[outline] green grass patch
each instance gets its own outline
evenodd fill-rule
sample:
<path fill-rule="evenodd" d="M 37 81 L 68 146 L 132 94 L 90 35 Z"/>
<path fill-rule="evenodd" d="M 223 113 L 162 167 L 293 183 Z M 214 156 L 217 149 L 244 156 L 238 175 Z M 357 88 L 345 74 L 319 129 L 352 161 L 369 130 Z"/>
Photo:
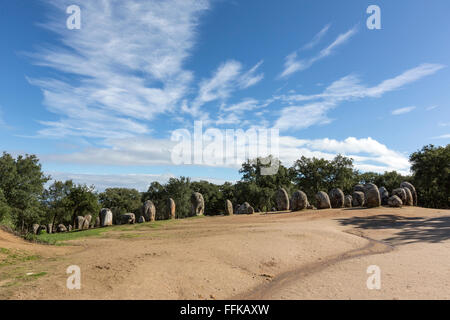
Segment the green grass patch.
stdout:
<path fill-rule="evenodd" d="M 54 245 L 63 245 L 64 242 L 68 241 L 75 240 L 87 237 L 97 237 L 101 236 L 105 232 L 111 231 L 111 228 L 99 228 L 95 229 L 92 229 L 80 231 L 75 231 L 63 233 L 41 234 L 34 237 L 39 242 Z"/>
<path fill-rule="evenodd" d="M 35 241 L 52 245 L 65 245 L 67 241 L 82 239 L 88 237 L 99 237 L 106 236 L 105 233 L 126 231 L 137 231 L 150 228 L 151 229 L 158 229 L 182 220 L 175 219 L 177 220 L 160 220 L 153 222 L 148 222 L 140 224 L 128 225 L 117 225 L 109 227 L 77 231 L 62 233 L 47 234 L 33 235 L 28 235 L 27 239 L 31 241 Z M 124 234 L 119 236 L 119 238 L 136 238 L 141 235 L 128 235 Z M 198 216 L 194 217 L 190 217 L 183 220 L 196 219 L 203 218 L 203 216 Z"/>
<path fill-rule="evenodd" d="M 16 251 L 18 252 L 13 252 L 7 249 L 2 248 L 2 253 L 6 253 L 6 257 L 1 261 L 0 262 L 0 267 L 2 267 L 19 264 L 20 263 L 39 260 L 41 257 L 37 255 L 30 255 L 24 252 Z"/>

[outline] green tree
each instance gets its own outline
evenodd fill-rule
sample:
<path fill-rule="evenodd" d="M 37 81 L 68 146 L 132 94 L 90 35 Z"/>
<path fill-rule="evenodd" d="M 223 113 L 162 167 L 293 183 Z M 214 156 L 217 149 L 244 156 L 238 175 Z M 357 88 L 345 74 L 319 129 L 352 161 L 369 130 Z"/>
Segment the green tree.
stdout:
<path fill-rule="evenodd" d="M 224 207 L 225 199 L 221 191 L 220 186 L 206 181 L 201 181 L 197 182 L 191 182 L 191 188 L 193 192 L 198 192 L 202 194 L 204 198 L 205 204 L 205 215 L 218 215 L 224 213 Z"/>
<path fill-rule="evenodd" d="M 34 155 L 19 155 L 15 160 L 9 153 L 4 153 L 0 160 L 0 187 L 3 191 L 3 195 L 8 205 L 11 209 L 11 216 L 15 226 L 23 231 L 30 228 L 33 223 L 40 223 L 45 217 L 45 212 L 41 206 L 40 199 L 44 190 L 44 185 L 50 178 L 43 173 L 38 158 Z"/>
<path fill-rule="evenodd" d="M 157 182 L 152 182 L 147 192 L 143 193 L 142 201 L 150 200 L 154 203 L 157 213 L 156 212 L 157 219 L 164 219 L 166 210 L 167 201 L 170 197 L 175 201 L 177 218 L 183 218 L 191 216 L 191 209 L 190 198 L 193 192 L 190 179 L 185 177 L 178 178 L 170 178 L 168 182 L 164 185 Z"/>
<path fill-rule="evenodd" d="M 0 189 L 0 225 L 4 225 L 10 227 L 14 227 L 12 223 L 11 216 L 11 209 L 7 203 L 7 202 L 2 189 Z"/>
<path fill-rule="evenodd" d="M 74 185 L 70 190 L 68 197 L 68 207 L 71 213 L 71 221 L 74 223 L 77 216 L 84 216 L 90 214 L 94 221 L 98 215 L 100 210 L 100 206 L 98 196 L 94 186 L 80 185 Z"/>
<path fill-rule="evenodd" d="M 72 222 L 72 217 L 73 211 L 71 207 L 72 203 L 69 197 L 74 186 L 72 179 L 64 182 L 60 181 L 55 181 L 49 188 L 44 191 L 42 198 L 44 206 L 46 210 L 47 222 L 55 226 L 61 223 L 66 225 Z"/>
<path fill-rule="evenodd" d="M 103 192 L 99 194 L 99 200 L 102 207 L 111 209 L 116 219 L 120 215 L 127 213 L 133 213 L 137 216 L 141 215 L 140 214 L 140 209 L 142 205 L 141 200 L 141 194 L 138 190 L 134 189 L 120 188 L 108 188 Z"/>
<path fill-rule="evenodd" d="M 293 170 L 295 175 L 294 180 L 297 185 L 297 187 L 306 193 L 311 202 L 315 202 L 315 194 L 319 191 L 323 191 L 327 192 L 333 188 L 341 188 L 345 194 L 351 193 L 353 187 L 357 180 L 357 172 L 353 166 L 353 159 L 345 157 L 341 155 L 337 155 L 333 160 L 320 159 L 316 158 L 307 158 L 303 156 L 294 163 Z"/>
<path fill-rule="evenodd" d="M 413 175 L 413 181 L 418 193 L 418 203 L 422 206 L 434 208 L 450 208 L 450 144 L 445 147 L 436 147 L 433 145 L 424 146 L 421 150 L 414 153 L 410 156 L 411 168 Z"/>
<path fill-rule="evenodd" d="M 294 171 L 283 166 L 282 162 L 270 155 L 267 159 L 258 158 L 254 160 L 245 162 L 240 170 L 240 174 L 242 174 L 242 179 L 235 186 L 235 194 L 234 198 L 237 203 L 249 202 L 256 210 L 265 211 L 271 210 L 275 205 L 275 199 L 276 193 L 279 188 L 285 188 L 288 193 L 291 194 L 294 187 L 292 181 L 294 177 Z M 273 164 L 277 162 L 278 164 L 278 169 L 275 174 L 264 175 L 262 170 L 269 167 L 269 165 L 265 163 Z"/>

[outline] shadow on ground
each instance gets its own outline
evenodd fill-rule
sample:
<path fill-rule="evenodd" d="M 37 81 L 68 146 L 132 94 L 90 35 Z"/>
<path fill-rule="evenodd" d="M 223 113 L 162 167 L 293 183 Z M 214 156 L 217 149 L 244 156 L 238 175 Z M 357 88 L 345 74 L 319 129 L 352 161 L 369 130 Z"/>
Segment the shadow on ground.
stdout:
<path fill-rule="evenodd" d="M 382 240 L 394 245 L 422 242 L 437 243 L 448 240 L 450 239 L 450 216 L 437 217 L 433 218 L 417 217 L 406 217 L 394 215 L 375 215 L 377 216 L 361 217 L 355 217 L 342 219 L 338 219 L 339 223 L 346 226 L 353 226 L 359 229 L 374 230 L 391 229 L 397 230 L 399 231 L 393 236 Z"/>

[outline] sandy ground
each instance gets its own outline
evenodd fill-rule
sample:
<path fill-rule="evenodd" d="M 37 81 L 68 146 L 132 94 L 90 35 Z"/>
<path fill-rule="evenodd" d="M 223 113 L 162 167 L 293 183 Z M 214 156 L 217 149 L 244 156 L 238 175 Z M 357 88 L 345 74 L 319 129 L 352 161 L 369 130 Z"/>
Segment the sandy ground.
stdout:
<path fill-rule="evenodd" d="M 150 224 L 131 226 L 129 230 L 118 231 L 113 228 L 101 236 L 72 241 L 69 246 L 60 247 L 33 245 L 0 231 L 0 247 L 39 254 L 40 259 L 0 268 L 0 275 L 9 272 L 46 272 L 45 276 L 10 286 L 0 286 L 0 299 L 450 299 L 450 211 L 408 207 L 399 209 L 384 208 L 368 209 L 339 209 L 277 214 L 189 219 L 167 223 L 158 228 L 152 228 Z M 81 268 L 81 290 L 68 290 L 66 268 L 74 264 Z M 381 290 L 369 290 L 366 284 L 368 277 L 367 268 L 372 265 L 380 266 L 381 274 Z"/>

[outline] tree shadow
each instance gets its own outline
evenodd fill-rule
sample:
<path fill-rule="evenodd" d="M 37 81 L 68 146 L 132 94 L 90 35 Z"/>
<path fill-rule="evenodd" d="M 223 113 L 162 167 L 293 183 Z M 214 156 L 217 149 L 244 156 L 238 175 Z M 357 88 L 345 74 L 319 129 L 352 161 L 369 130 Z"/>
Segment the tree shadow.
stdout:
<path fill-rule="evenodd" d="M 354 226 L 359 229 L 374 230 L 391 229 L 397 230 L 399 231 L 393 236 L 382 240 L 394 245 L 406 244 L 422 242 L 437 243 L 445 241 L 450 239 L 450 216 L 446 216 L 430 218 L 422 217 L 406 217 L 395 215 L 375 215 L 377 216 L 344 218 L 345 219 L 337 219 L 341 225 L 348 226 Z"/>

